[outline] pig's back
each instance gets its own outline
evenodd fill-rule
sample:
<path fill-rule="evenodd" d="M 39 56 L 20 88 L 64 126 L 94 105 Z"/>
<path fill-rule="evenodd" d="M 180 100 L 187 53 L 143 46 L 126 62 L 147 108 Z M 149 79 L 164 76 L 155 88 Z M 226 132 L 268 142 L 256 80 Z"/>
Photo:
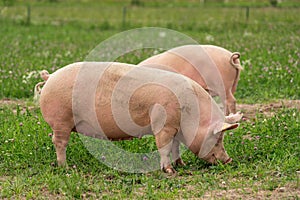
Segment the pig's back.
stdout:
<path fill-rule="evenodd" d="M 127 138 L 129 134 L 125 134 L 119 127 L 119 122 L 126 121 L 128 116 L 124 115 L 119 109 L 130 109 L 131 122 L 138 126 L 127 127 L 125 132 L 130 130 L 140 136 L 150 131 L 150 121 L 149 114 L 151 106 L 156 103 L 166 105 L 166 109 L 170 117 L 168 119 L 170 124 L 179 126 L 178 115 L 179 106 L 176 99 L 177 97 L 168 89 L 168 85 L 178 86 L 185 79 L 175 73 L 171 73 L 160 70 L 151 69 L 137 68 L 135 66 L 121 63 L 105 63 L 88 62 L 84 63 L 75 63 L 58 70 L 54 73 L 50 77 L 42 90 L 40 101 L 41 109 L 44 117 L 51 127 L 72 129 L 76 127 L 77 131 L 89 136 L 99 137 L 98 132 L 105 133 L 108 138 L 114 139 Z M 156 84 L 160 80 L 162 85 Z"/>

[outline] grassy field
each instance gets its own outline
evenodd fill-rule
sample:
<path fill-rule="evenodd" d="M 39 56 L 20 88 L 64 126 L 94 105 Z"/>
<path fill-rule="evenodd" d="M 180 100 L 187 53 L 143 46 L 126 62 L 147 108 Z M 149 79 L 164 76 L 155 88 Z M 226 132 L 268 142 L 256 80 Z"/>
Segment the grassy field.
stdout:
<path fill-rule="evenodd" d="M 277 8 L 265 7 L 266 1 L 251 8 L 247 20 L 245 3 L 208 6 L 199 5 L 198 1 L 165 3 L 158 1 L 147 2 L 142 6 L 132 6 L 129 1 L 108 1 L 94 2 L 78 3 L 74 1 L 51 3 L 47 1 L 29 1 L 25 4 L 15 1 L 11 6 L 0 6 L 0 99 L 12 99 L 11 103 L 0 102 L 0 198 L 16 199 L 93 198 L 117 199 L 122 198 L 134 199 L 216 198 L 281 198 L 300 199 L 300 160 L 299 109 L 286 107 L 271 111 L 275 114 L 267 117 L 258 111 L 256 118 L 241 122 L 240 128 L 228 133 L 225 138 L 225 147 L 234 161 L 229 165 L 211 166 L 198 159 L 188 151 L 184 151 L 183 158 L 188 166 L 177 169 L 178 173 L 177 177 L 170 177 L 159 171 L 143 174 L 133 174 L 116 171 L 106 166 L 93 157 L 85 148 L 77 134 L 73 134 L 67 150 L 69 168 L 60 168 L 56 166 L 56 155 L 49 135 L 52 131 L 44 121 L 38 108 L 32 101 L 34 85 L 39 82 L 38 71 L 44 68 L 52 72 L 70 63 L 83 60 L 94 47 L 104 40 L 124 30 L 146 26 L 155 26 L 173 29 L 186 34 L 202 44 L 215 44 L 233 51 L 241 52 L 244 69 L 235 95 L 239 103 L 265 103 L 287 99 L 295 100 L 300 99 L 300 49 L 300 26 L 298 14 L 300 10 L 296 3 L 286 3 Z M 153 143 L 153 137 L 139 140 L 122 142 L 120 146 L 129 151 L 135 151 L 142 146 L 141 152 L 147 150 Z M 117 60 L 135 64 L 153 54 L 154 50 L 129 53 Z M 27 17 L 27 7 L 29 3 L 31 12 L 29 25 Z M 123 17 L 123 10 L 126 5 L 126 18 Z"/>
<path fill-rule="evenodd" d="M 1 26 L 0 33 L 1 37 L 0 62 L 2 67 L 0 72 L 1 82 L 0 97 L 19 98 L 27 98 L 32 96 L 32 89 L 37 80 L 37 70 L 46 69 L 52 72 L 61 67 L 72 62 L 83 60 L 90 50 L 102 41 L 123 30 L 145 26 L 156 26 L 170 28 L 186 34 L 202 44 L 213 44 L 222 46 L 232 51 L 241 51 L 243 64 L 246 70 L 242 73 L 239 88 L 236 94 L 238 100 L 249 102 L 263 102 L 267 100 L 286 98 L 299 99 L 300 80 L 299 75 L 299 34 L 300 26 L 297 20 L 298 8 L 250 8 L 250 15 L 247 22 L 245 14 L 245 8 L 235 7 L 226 8 L 206 7 L 176 7 L 172 8 L 164 7 L 128 7 L 125 25 L 123 23 L 121 5 L 88 6 L 74 4 L 68 5 L 58 3 L 49 5 L 31 5 L 31 26 L 26 25 L 26 6 L 1 7 Z M 139 56 L 130 55 L 121 61 L 136 63 L 153 54 L 153 52 L 148 52 Z"/>

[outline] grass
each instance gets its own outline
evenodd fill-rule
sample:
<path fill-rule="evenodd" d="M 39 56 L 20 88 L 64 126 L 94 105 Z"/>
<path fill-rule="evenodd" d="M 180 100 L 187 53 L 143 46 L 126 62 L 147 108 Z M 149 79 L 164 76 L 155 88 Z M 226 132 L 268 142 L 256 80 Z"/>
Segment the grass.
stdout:
<path fill-rule="evenodd" d="M 37 198 L 43 196 L 57 196 L 67 198 L 97 197 L 106 198 L 180 198 L 200 197 L 209 191 L 220 190 L 227 190 L 239 188 L 252 188 L 258 190 L 273 191 L 278 188 L 288 185 L 290 189 L 299 188 L 299 176 L 296 171 L 300 171 L 299 158 L 300 154 L 299 133 L 299 112 L 295 109 L 283 109 L 270 119 L 258 114 L 256 122 L 242 123 L 240 128 L 227 134 L 225 138 L 225 147 L 235 162 L 229 165 L 210 166 L 197 158 L 189 151 L 184 151 L 183 158 L 186 162 L 186 167 L 177 168 L 178 173 L 177 177 L 169 177 L 159 171 L 143 174 L 130 174 L 111 169 L 89 154 L 78 135 L 73 133 L 67 150 L 69 168 L 58 168 L 55 163 L 55 151 L 51 139 L 48 135 L 51 131 L 40 114 L 39 110 L 27 110 L 16 106 L 12 107 L 2 107 L 0 111 L 0 117 L 5 120 L 0 123 L 0 147 L 1 157 L 0 172 L 1 176 L 0 185 L 2 198 Z M 121 147 L 128 151 L 137 151 L 137 147 L 130 142 L 124 142 Z M 147 138 L 148 142 L 144 143 L 140 152 L 151 147 L 152 138 Z"/>
<path fill-rule="evenodd" d="M 52 72 L 70 63 L 83 60 L 94 47 L 104 40 L 123 30 L 145 26 L 156 26 L 174 29 L 186 34 L 202 44 L 208 43 L 222 46 L 232 51 L 239 51 L 242 55 L 242 63 L 245 69 L 242 73 L 237 91 L 235 95 L 239 103 L 260 103 L 283 99 L 300 99 L 300 73 L 299 62 L 300 26 L 298 18 L 299 7 L 251 7 L 248 21 L 242 3 L 232 7 L 221 7 L 199 6 L 195 0 L 190 4 L 178 0 L 173 5 L 162 5 L 158 0 L 140 7 L 129 6 L 130 1 L 106 1 L 86 3 L 77 3 L 72 1 L 55 3 L 31 1 L 31 25 L 26 24 L 26 4 L 16 1 L 12 6 L 0 8 L 0 98 L 23 99 L 27 104 L 0 105 L 0 198 L 66 198 L 105 198 L 109 199 L 129 198 L 144 199 L 199 198 L 209 194 L 216 195 L 217 191 L 243 189 L 242 194 L 255 196 L 260 190 L 268 195 L 281 187 L 285 187 L 287 196 L 289 191 L 299 191 L 300 152 L 299 117 L 299 110 L 284 108 L 277 112 L 275 116 L 267 118 L 259 113 L 256 120 L 242 122 L 241 127 L 226 135 L 225 146 L 234 163 L 227 165 L 210 166 L 198 159 L 190 151 L 184 151 L 183 158 L 188 166 L 177 169 L 178 173 L 177 177 L 169 177 L 159 171 L 142 174 L 130 174 L 111 169 L 92 156 L 85 148 L 78 134 L 72 134 L 67 152 L 69 168 L 58 168 L 55 162 L 56 158 L 54 148 L 49 135 L 52 131 L 44 121 L 39 110 L 32 102 L 32 89 L 39 80 L 38 70 L 47 69 Z M 130 152 L 143 152 L 155 148 L 153 138 L 116 143 L 121 147 Z M 150 49 L 132 52 L 119 58 L 118 61 L 136 63 L 152 55 L 155 49 Z M 122 10 L 127 5 L 126 21 L 123 23 Z M 296 193 L 290 193 L 291 198 L 299 198 Z"/>
<path fill-rule="evenodd" d="M 1 39 L 0 60 L 1 65 L 0 78 L 1 83 L 0 97 L 19 98 L 27 98 L 32 96 L 32 88 L 39 80 L 37 71 L 45 68 L 52 72 L 70 63 L 83 60 L 92 49 L 102 41 L 125 29 L 135 28 L 143 26 L 156 26 L 174 29 L 188 35 L 201 44 L 213 44 L 222 46 L 232 51 L 239 51 L 242 55 L 242 63 L 245 69 L 241 75 L 239 86 L 236 96 L 239 101 L 250 102 L 263 102 L 273 99 L 280 99 L 284 98 L 299 99 L 300 76 L 298 59 L 300 55 L 299 50 L 300 37 L 299 30 L 300 25 L 297 19 L 299 8 L 251 8 L 249 21 L 245 20 L 245 10 L 241 8 L 217 8 L 213 7 L 203 8 L 197 8 L 176 7 L 176 12 L 166 7 L 157 8 L 149 7 L 130 7 L 127 12 L 127 21 L 123 27 L 121 6 L 110 6 L 106 5 L 100 13 L 101 6 L 88 7 L 75 4 L 67 5 L 58 3 L 53 5 L 33 5 L 31 10 L 32 16 L 32 26 L 25 25 L 26 18 L 26 9 L 22 11 L 25 7 L 19 6 L 2 8 L 2 14 L 0 18 L 1 27 L 0 32 Z M 136 63 L 152 55 L 153 51 L 131 53 L 120 60 L 124 62 Z M 19 16 L 15 13 L 23 13 L 25 16 Z M 79 12 L 81 8 L 88 12 Z M 73 17 L 71 13 L 79 13 Z"/>

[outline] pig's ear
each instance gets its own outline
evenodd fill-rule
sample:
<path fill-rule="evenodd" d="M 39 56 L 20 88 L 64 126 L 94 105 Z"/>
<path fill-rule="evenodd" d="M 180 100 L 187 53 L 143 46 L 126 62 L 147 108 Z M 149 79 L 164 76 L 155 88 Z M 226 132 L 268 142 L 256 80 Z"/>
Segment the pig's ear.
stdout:
<path fill-rule="evenodd" d="M 230 123 L 228 124 L 233 124 L 241 120 L 243 116 L 244 115 L 240 112 L 235 113 L 237 114 L 231 114 L 227 116 L 225 116 L 225 122 Z"/>
<path fill-rule="evenodd" d="M 237 123 L 231 124 L 224 122 L 222 127 L 222 131 L 224 131 L 234 129 L 238 127 L 240 125 Z"/>
<path fill-rule="evenodd" d="M 228 130 L 234 129 L 238 127 L 240 125 L 237 123 L 230 123 L 232 124 L 224 122 L 220 122 L 216 124 L 213 127 L 213 134 L 221 133 L 222 132 Z"/>

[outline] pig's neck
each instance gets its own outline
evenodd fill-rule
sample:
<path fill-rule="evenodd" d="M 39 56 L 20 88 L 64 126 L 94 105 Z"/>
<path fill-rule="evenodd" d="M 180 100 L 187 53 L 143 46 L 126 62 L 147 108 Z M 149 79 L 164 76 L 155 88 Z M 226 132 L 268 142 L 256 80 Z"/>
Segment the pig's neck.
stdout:
<path fill-rule="evenodd" d="M 190 145 L 189 148 L 195 155 L 198 155 L 200 151 L 202 144 L 203 140 L 203 136 L 201 134 L 197 134 Z"/>

